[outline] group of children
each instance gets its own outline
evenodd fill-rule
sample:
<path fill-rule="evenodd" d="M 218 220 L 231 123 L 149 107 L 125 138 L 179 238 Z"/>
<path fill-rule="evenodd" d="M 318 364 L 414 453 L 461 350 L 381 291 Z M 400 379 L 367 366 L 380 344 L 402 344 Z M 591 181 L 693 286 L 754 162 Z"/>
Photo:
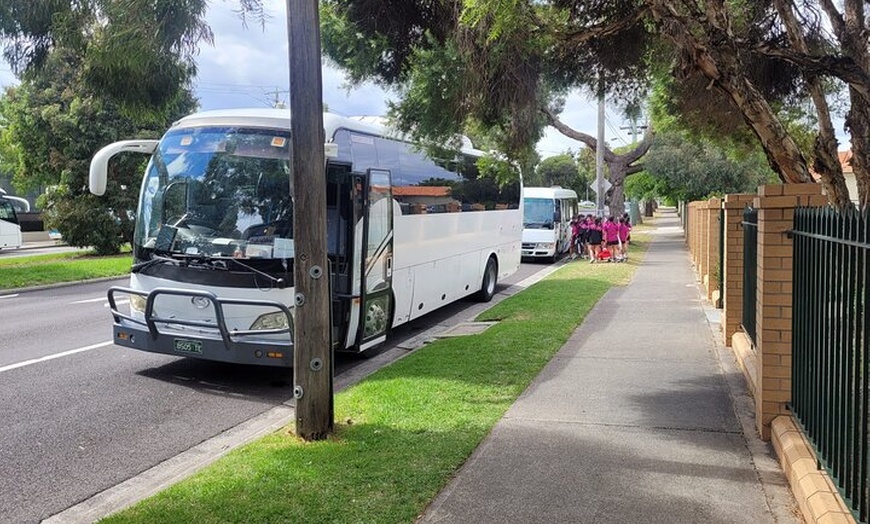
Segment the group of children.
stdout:
<path fill-rule="evenodd" d="M 577 215 L 571 220 L 572 238 L 570 255 L 571 261 L 578 257 L 589 258 L 590 263 L 601 262 L 623 262 L 627 259 L 630 240 L 631 225 L 629 216 L 626 212 L 622 217 L 616 218 L 610 216 L 603 220 L 590 214 L 585 216 Z"/>

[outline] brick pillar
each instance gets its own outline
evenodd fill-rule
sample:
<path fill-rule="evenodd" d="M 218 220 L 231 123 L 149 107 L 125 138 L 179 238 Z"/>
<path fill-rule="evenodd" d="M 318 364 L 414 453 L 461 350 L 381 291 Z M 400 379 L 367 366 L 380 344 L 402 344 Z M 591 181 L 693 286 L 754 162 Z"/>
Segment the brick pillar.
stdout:
<path fill-rule="evenodd" d="M 719 251 L 720 235 L 719 226 L 720 198 L 711 198 L 706 203 L 706 224 L 705 233 L 706 241 L 704 247 L 705 263 L 704 261 L 705 273 L 703 279 L 706 289 L 706 296 L 708 300 L 712 300 L 715 292 L 717 292 L 719 287 Z"/>
<path fill-rule="evenodd" d="M 794 208 L 800 206 L 822 206 L 827 204 L 827 199 L 821 193 L 821 186 L 817 184 L 780 184 L 760 186 L 758 196 L 752 205 L 759 210 L 758 221 L 758 255 L 756 341 L 756 425 L 762 439 L 770 440 L 770 424 L 776 416 L 788 414 L 786 403 L 790 400 L 791 386 L 792 334 L 792 291 L 793 241 L 785 233 L 793 228 Z"/>
<path fill-rule="evenodd" d="M 695 257 L 694 249 L 695 251 L 695 218 L 696 220 L 694 202 L 689 202 L 686 206 L 686 245 L 689 249 L 689 256 L 693 261 Z"/>
<path fill-rule="evenodd" d="M 691 258 L 692 257 L 693 241 L 693 230 L 694 226 L 693 222 L 695 217 L 693 215 L 693 209 L 692 202 L 687 202 L 684 207 L 684 211 L 686 214 L 686 231 L 685 229 L 687 247 Z"/>
<path fill-rule="evenodd" d="M 752 194 L 732 194 L 726 196 L 723 205 L 725 213 L 724 241 L 725 245 L 723 268 L 724 275 L 723 316 L 722 324 L 725 345 L 730 346 L 733 335 L 739 331 L 743 313 L 743 229 L 742 225 L 744 209 L 747 205 L 751 205 L 756 195 Z"/>
<path fill-rule="evenodd" d="M 695 242 L 693 254 L 693 259 L 698 277 L 700 280 L 701 262 L 701 248 L 703 240 L 702 234 L 704 221 L 704 218 L 701 207 L 701 202 L 694 202 L 695 230 Z"/>
<path fill-rule="evenodd" d="M 692 265 L 693 263 L 697 269 L 698 266 L 698 230 L 699 232 L 698 226 L 701 222 L 701 215 L 698 209 L 698 202 L 691 202 L 692 214 L 688 216 L 692 217 Z"/>

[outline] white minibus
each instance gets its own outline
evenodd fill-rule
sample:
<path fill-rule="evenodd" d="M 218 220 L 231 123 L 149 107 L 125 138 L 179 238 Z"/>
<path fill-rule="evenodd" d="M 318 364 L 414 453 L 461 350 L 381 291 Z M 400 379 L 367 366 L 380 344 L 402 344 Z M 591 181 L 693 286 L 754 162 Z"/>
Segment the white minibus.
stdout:
<path fill-rule="evenodd" d="M 578 212 L 578 199 L 575 191 L 556 186 L 552 187 L 523 187 L 523 204 L 524 208 L 522 246 L 522 257 L 554 261 L 569 251 L 572 234 L 570 221 Z"/>

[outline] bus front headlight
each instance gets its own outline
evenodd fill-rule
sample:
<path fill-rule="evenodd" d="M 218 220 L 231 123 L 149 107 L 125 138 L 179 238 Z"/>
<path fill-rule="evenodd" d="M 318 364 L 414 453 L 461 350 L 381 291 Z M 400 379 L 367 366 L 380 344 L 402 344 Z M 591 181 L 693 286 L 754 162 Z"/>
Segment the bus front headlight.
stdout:
<path fill-rule="evenodd" d="M 543 250 L 548 250 L 553 248 L 555 244 L 551 243 L 538 243 L 536 247 L 536 249 Z"/>
<path fill-rule="evenodd" d="M 129 303 L 132 311 L 140 313 L 144 313 L 146 306 L 146 298 L 140 295 L 131 293 L 129 296 Z"/>
<path fill-rule="evenodd" d="M 280 311 L 260 315 L 251 325 L 250 330 L 292 329 L 292 324 L 285 313 Z"/>

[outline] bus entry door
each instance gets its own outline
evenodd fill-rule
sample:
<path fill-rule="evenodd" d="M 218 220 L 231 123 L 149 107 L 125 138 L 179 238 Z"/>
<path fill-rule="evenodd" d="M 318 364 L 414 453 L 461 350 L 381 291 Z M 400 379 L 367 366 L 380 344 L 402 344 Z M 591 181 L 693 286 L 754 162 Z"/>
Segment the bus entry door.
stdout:
<path fill-rule="evenodd" d="M 364 350 L 384 341 L 392 320 L 393 310 L 392 283 L 393 261 L 393 205 L 390 170 L 370 169 L 367 174 L 367 194 L 364 217 L 364 228 L 361 296 L 362 302 L 362 316 L 360 324 L 360 350 Z"/>

